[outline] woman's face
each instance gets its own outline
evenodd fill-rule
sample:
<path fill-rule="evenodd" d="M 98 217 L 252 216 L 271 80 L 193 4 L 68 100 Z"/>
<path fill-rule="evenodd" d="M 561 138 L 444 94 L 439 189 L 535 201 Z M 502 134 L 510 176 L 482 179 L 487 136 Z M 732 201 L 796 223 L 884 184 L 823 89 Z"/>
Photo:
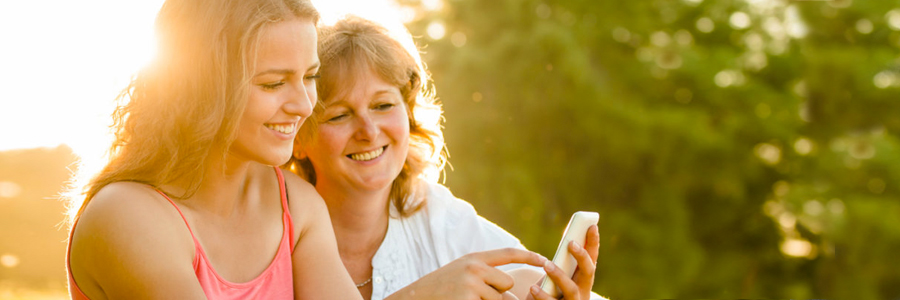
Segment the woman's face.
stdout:
<path fill-rule="evenodd" d="M 292 154 L 293 140 L 300 125 L 311 114 L 317 98 L 315 81 L 319 65 L 316 49 L 316 32 L 313 23 L 308 20 L 288 20 L 269 24 L 260 30 L 254 68 L 251 74 L 249 99 L 240 120 L 236 139 L 230 151 L 235 156 L 269 165 L 280 165 L 286 162 Z"/>
<path fill-rule="evenodd" d="M 336 188 L 364 192 L 385 192 L 400 173 L 406 160 L 409 146 L 409 120 L 406 107 L 398 87 L 386 82 L 372 72 L 367 72 L 347 91 L 338 94 L 343 95 L 326 100 L 325 108 L 321 116 L 317 134 L 308 145 L 301 145 L 315 169 L 317 188 Z"/>

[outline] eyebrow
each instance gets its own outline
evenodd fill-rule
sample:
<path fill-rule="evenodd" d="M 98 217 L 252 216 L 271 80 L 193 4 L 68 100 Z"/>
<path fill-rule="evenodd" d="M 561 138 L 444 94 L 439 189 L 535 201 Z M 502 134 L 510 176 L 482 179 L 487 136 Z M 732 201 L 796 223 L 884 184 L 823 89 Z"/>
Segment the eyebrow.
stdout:
<path fill-rule="evenodd" d="M 338 100 L 333 101 L 327 104 L 324 104 L 326 109 L 328 108 L 340 106 L 348 106 L 346 96 L 338 97 Z M 390 89 L 384 89 L 375 91 L 372 95 L 373 98 L 384 94 L 388 94 L 400 96 L 402 99 L 402 95 L 397 90 L 388 88 Z"/>
<path fill-rule="evenodd" d="M 399 91 L 398 91 L 394 89 L 382 89 L 384 90 L 379 90 L 374 93 L 373 96 L 374 97 L 379 96 L 385 94 L 400 95 Z"/>
<path fill-rule="evenodd" d="M 291 69 L 270 69 L 265 71 L 257 73 L 257 74 L 252 77 L 257 77 L 268 74 L 285 74 L 289 75 L 297 73 L 293 70 Z"/>
<path fill-rule="evenodd" d="M 296 73 L 296 71 L 292 69 L 270 69 L 256 74 L 252 77 L 256 77 L 268 74 L 284 74 L 291 75 Z M 311 66 L 307 69 L 307 72 L 315 69 L 319 67 L 320 67 L 320 62 L 317 61 Z"/>

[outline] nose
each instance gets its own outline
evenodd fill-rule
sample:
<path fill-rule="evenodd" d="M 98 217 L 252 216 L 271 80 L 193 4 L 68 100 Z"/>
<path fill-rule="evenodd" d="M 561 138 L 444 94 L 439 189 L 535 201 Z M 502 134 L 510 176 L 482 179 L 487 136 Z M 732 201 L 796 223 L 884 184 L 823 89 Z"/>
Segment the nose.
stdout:
<path fill-rule="evenodd" d="M 379 130 L 376 122 L 370 115 L 366 114 L 358 114 L 356 120 L 356 129 L 354 134 L 354 138 L 358 140 L 365 141 L 375 141 L 379 134 Z"/>
<path fill-rule="evenodd" d="M 297 115 L 305 119 L 311 115 L 317 99 L 317 95 L 315 85 L 309 86 L 300 83 L 288 96 L 288 98 L 284 105 L 284 111 L 289 114 Z"/>

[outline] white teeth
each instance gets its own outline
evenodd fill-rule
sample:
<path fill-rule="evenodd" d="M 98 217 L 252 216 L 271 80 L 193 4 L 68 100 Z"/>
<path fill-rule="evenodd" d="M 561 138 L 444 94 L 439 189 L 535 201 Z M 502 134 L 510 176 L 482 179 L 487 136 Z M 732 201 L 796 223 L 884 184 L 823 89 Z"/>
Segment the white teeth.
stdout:
<path fill-rule="evenodd" d="M 382 147 L 375 150 L 368 152 L 357 154 L 351 154 L 350 157 L 351 159 L 359 161 L 368 161 L 374 159 L 378 157 L 383 153 L 384 149 L 384 147 Z"/>
<path fill-rule="evenodd" d="M 273 130 L 280 132 L 280 133 L 289 134 L 293 133 L 294 130 L 294 126 L 292 125 L 269 124 L 268 124 L 265 124 L 266 127 Z"/>

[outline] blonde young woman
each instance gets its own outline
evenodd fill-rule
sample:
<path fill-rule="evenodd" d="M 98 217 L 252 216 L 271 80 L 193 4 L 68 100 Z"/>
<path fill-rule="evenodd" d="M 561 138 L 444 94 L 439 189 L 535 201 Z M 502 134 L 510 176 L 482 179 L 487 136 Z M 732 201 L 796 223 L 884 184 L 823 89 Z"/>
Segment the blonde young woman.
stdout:
<path fill-rule="evenodd" d="M 291 155 L 296 130 L 310 114 L 317 98 L 315 82 L 319 65 L 316 50 L 316 11 L 307 0 L 166 0 L 156 20 L 160 48 L 156 60 L 136 75 L 120 99 L 127 100 L 114 114 L 116 138 L 108 165 L 88 184 L 83 201 L 75 201 L 67 261 L 71 298 L 80 299 L 357 299 L 361 298 L 341 265 L 326 206 L 311 185 L 291 173 L 283 173 L 276 166 L 286 163 Z"/>
<path fill-rule="evenodd" d="M 588 233 L 586 246 L 570 245 L 570 250 L 579 261 L 579 269 L 574 279 L 566 278 L 559 269 L 542 257 L 525 249 L 516 238 L 494 224 L 477 215 L 471 205 L 453 196 L 448 189 L 434 181 L 444 162 L 442 133 L 440 127 L 441 109 L 434 101 L 424 66 L 418 62 L 418 52 L 405 50 L 398 39 L 412 39 L 407 35 L 393 35 L 378 25 L 357 17 L 348 17 L 319 30 L 319 56 L 323 66 L 318 87 L 321 100 L 309 122 L 304 124 L 298 137 L 291 169 L 312 182 L 327 204 L 335 230 L 342 261 L 365 299 L 479 299 L 524 298 L 551 299 L 533 285 L 546 273 L 561 287 L 566 299 L 600 298 L 590 292 L 593 282 L 599 237 L 595 225 Z"/>

